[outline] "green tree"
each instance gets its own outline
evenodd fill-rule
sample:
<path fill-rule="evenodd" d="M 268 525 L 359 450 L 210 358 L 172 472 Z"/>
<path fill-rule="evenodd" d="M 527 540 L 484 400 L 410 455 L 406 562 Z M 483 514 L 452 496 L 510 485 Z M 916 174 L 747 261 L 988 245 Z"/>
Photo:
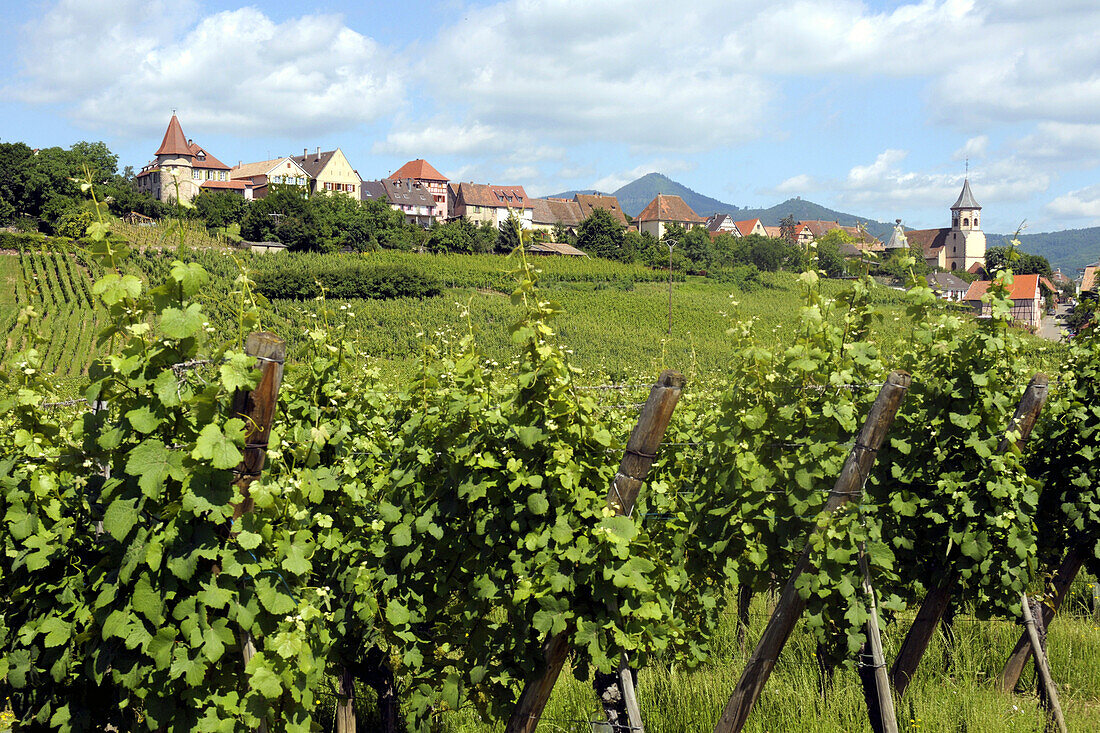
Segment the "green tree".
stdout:
<path fill-rule="evenodd" d="M 577 237 L 577 247 L 590 255 L 612 259 L 621 259 L 623 255 L 623 249 L 625 229 L 621 224 L 613 218 L 609 211 L 597 207 L 579 226 Z"/>
<path fill-rule="evenodd" d="M 796 236 L 795 232 L 796 228 L 796 222 L 793 214 L 789 214 L 780 220 L 780 237 L 789 243 L 794 244 L 796 240 Z"/>
<path fill-rule="evenodd" d="M 499 224 L 499 233 L 496 246 L 497 250 L 503 252 L 510 252 L 521 246 L 522 240 L 521 236 L 522 228 L 521 222 L 513 210 L 509 209 L 508 218 Z"/>
<path fill-rule="evenodd" d="M 235 193 L 223 191 L 202 191 L 192 201 L 194 216 L 204 221 L 208 228 L 218 228 L 227 227 L 231 224 L 240 223 L 245 214 L 247 203 L 243 197 Z"/>
<path fill-rule="evenodd" d="M 60 216 L 55 225 L 55 230 L 58 235 L 75 239 L 82 238 L 93 221 L 92 213 L 81 206 L 77 205 L 71 207 Z"/>

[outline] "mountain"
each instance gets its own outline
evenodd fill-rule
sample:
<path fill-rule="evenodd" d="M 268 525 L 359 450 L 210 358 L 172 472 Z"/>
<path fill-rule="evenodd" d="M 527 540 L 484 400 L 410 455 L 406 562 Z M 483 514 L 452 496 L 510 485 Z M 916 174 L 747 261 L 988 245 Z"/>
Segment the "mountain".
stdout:
<path fill-rule="evenodd" d="M 614 192 L 623 211 L 632 217 L 638 215 L 658 194 L 679 195 L 694 212 L 704 217 L 717 213 L 729 213 L 739 220 L 758 218 L 767 226 L 778 226 L 782 218 L 792 214 L 798 220 L 813 220 L 838 221 L 841 225 L 852 226 L 866 222 L 869 233 L 880 238 L 889 236 L 894 225 L 869 220 L 850 214 L 839 212 L 800 198 L 791 199 L 770 208 L 747 209 L 703 195 L 659 173 L 649 173 L 625 185 Z M 571 198 L 578 193 L 591 193 L 591 191 L 570 191 L 554 195 L 563 198 Z"/>
<path fill-rule="evenodd" d="M 1046 257 L 1052 267 L 1061 268 L 1063 273 L 1073 279 L 1077 270 L 1100 260 L 1100 227 L 1093 227 L 1052 232 L 1019 235 L 1020 250 Z M 1002 246 L 1012 237 L 1005 235 L 987 235 L 987 246 Z"/>
<path fill-rule="evenodd" d="M 649 173 L 613 192 L 625 213 L 635 216 L 643 210 L 658 193 L 679 196 L 698 214 L 705 217 L 715 213 L 729 213 L 739 220 L 758 218 L 767 226 L 778 226 L 782 218 L 791 215 L 797 220 L 814 220 L 837 221 L 842 225 L 851 226 L 862 223 L 866 225 L 868 232 L 884 241 L 890 236 L 894 225 L 834 210 L 801 198 L 793 198 L 768 208 L 744 208 L 703 195 L 659 173 Z M 1022 251 L 1045 256 L 1053 267 L 1060 267 L 1067 276 L 1074 277 L 1077 270 L 1100 259 L 1100 227 L 1042 233 L 1022 234 L 1020 238 Z M 1011 236 L 987 233 L 987 246 L 1003 246 Z M 571 198 L 578 193 L 596 193 L 592 190 L 560 192 L 556 197 Z"/>

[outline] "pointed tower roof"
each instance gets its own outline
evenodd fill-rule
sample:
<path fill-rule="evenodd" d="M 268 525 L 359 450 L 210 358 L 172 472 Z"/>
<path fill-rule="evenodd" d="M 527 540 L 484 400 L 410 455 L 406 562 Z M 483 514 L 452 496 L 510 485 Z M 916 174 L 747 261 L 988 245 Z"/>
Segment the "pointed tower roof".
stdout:
<path fill-rule="evenodd" d="M 409 161 L 390 176 L 390 180 L 401 180 L 408 179 L 446 182 L 449 180 L 423 159 L 418 159 L 413 161 Z"/>
<path fill-rule="evenodd" d="M 968 178 L 966 178 L 961 192 L 956 202 L 951 208 L 951 210 L 970 209 L 975 209 L 980 210 L 982 207 L 978 204 L 974 198 L 970 188 Z"/>
<path fill-rule="evenodd" d="M 170 121 L 162 142 L 154 155 L 181 155 L 190 156 L 192 152 L 176 115 L 173 114 Z"/>

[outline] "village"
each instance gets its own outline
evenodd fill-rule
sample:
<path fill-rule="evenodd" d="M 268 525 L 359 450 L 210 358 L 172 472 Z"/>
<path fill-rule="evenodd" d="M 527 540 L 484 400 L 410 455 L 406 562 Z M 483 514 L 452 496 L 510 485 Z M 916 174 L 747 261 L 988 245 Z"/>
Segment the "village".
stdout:
<path fill-rule="evenodd" d="M 782 238 L 805 248 L 838 228 L 847 235 L 840 249 L 845 258 L 882 255 L 910 248 L 934 271 L 927 276 L 929 284 L 946 300 L 969 305 L 979 317 L 989 317 L 989 304 L 982 299 L 992 281 L 985 260 L 987 244 L 981 225 L 981 208 L 966 178 L 956 201 L 950 207 L 950 227 L 906 230 L 899 219 L 885 244 L 861 226 L 842 226 L 836 221 L 811 220 L 788 223 L 786 227 L 765 225 L 759 218 L 739 221 L 729 214 L 717 212 L 704 217 L 693 211 L 680 196 L 659 194 L 634 218 L 626 216 L 614 195 L 576 193 L 572 199 L 530 197 L 521 184 L 500 185 L 450 180 L 424 159 L 411 160 L 383 178 L 365 179 L 339 148 L 326 151 L 304 148 L 301 154 L 229 166 L 186 135 L 174 112 L 153 159 L 143 166 L 135 181 L 139 190 L 163 202 L 190 201 L 203 191 L 233 193 L 248 201 L 264 199 L 275 186 L 297 186 L 306 194 L 342 195 L 358 201 L 381 201 L 402 214 L 409 224 L 427 228 L 436 223 L 464 218 L 472 223 L 499 227 L 514 216 L 521 228 L 543 235 L 529 245 L 534 253 L 585 257 L 585 253 L 567 242 L 551 241 L 554 232 L 573 233 L 594 210 L 603 210 L 628 231 L 645 232 L 660 241 L 671 224 L 687 229 L 704 228 L 712 239 L 722 236 Z M 1056 269 L 1050 279 L 1036 274 L 1017 275 L 1011 288 L 1012 319 L 1031 330 L 1039 331 L 1059 292 L 1065 290 L 1071 279 Z M 1088 267 L 1076 291 L 1093 291 L 1097 266 Z M 279 249 L 278 243 L 256 243 L 256 251 Z M 1053 328 L 1048 335 L 1059 338 L 1062 330 Z"/>

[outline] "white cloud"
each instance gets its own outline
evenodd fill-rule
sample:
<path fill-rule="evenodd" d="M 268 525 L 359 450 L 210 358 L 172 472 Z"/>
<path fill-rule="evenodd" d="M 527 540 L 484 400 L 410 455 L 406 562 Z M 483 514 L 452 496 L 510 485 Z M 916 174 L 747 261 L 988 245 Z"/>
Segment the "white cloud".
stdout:
<path fill-rule="evenodd" d="M 761 134 L 761 123 L 774 91 L 766 80 L 726 69 L 718 70 L 709 61 L 707 38 L 713 19 L 710 7 L 666 6 L 624 1 L 594 3 L 577 0 L 518 0 L 472 10 L 467 21 L 441 31 L 437 42 L 418 70 L 438 104 L 464 109 L 470 118 L 501 130 L 520 129 L 530 131 L 538 138 L 566 142 L 624 143 L 636 150 L 694 151 L 744 142 Z"/>
<path fill-rule="evenodd" d="M 817 188 L 818 184 L 812 177 L 806 174 L 801 174 L 790 177 L 771 189 L 771 192 L 783 195 L 801 195 Z"/>
<path fill-rule="evenodd" d="M 955 151 L 952 157 L 954 160 L 977 159 L 984 158 L 987 153 L 989 145 L 989 137 L 985 134 L 968 139 L 962 147 Z"/>
<path fill-rule="evenodd" d="M 1047 211 L 1056 216 L 1067 218 L 1100 220 L 1100 184 L 1069 192 L 1054 199 L 1046 207 Z"/>
<path fill-rule="evenodd" d="M 769 192 L 786 195 L 803 194 L 811 191 L 824 192 L 827 198 L 842 206 L 855 208 L 873 218 L 885 221 L 895 218 L 899 212 L 925 211 L 930 217 L 941 211 L 946 219 L 946 210 L 959 194 L 963 181 L 963 172 L 918 171 L 906 170 L 903 164 L 909 157 L 908 150 L 886 149 L 869 164 L 853 166 L 843 178 L 819 179 L 803 174 L 790 177 Z M 1049 188 L 1050 177 L 1017 158 L 1004 158 L 983 164 L 979 170 L 972 169 L 970 178 L 975 197 L 984 205 L 992 203 L 1002 211 Z M 922 223 L 914 221 L 913 226 L 932 226 L 937 224 L 931 219 Z"/>
<path fill-rule="evenodd" d="M 1057 164 L 1063 167 L 1089 167 L 1100 164 L 1100 124 L 1092 123 L 1086 124 L 1078 123 L 1045 122 L 1037 125 L 1034 132 L 1016 141 L 1013 146 L 1019 156 L 1039 162 L 1046 165 Z"/>
<path fill-rule="evenodd" d="M 252 133 L 321 133 L 348 129 L 394 110 L 402 100 L 402 85 L 376 42 L 346 27 L 338 16 L 309 15 L 277 23 L 254 7 L 217 13 L 186 24 L 172 3 L 104 2 L 63 0 L 27 29 L 27 63 L 19 95 L 29 102 L 74 101 L 70 114 L 80 123 L 143 132 L 162 127 L 168 110 L 177 107 L 189 128 L 246 130 Z M 164 30 L 184 28 L 177 36 Z"/>

